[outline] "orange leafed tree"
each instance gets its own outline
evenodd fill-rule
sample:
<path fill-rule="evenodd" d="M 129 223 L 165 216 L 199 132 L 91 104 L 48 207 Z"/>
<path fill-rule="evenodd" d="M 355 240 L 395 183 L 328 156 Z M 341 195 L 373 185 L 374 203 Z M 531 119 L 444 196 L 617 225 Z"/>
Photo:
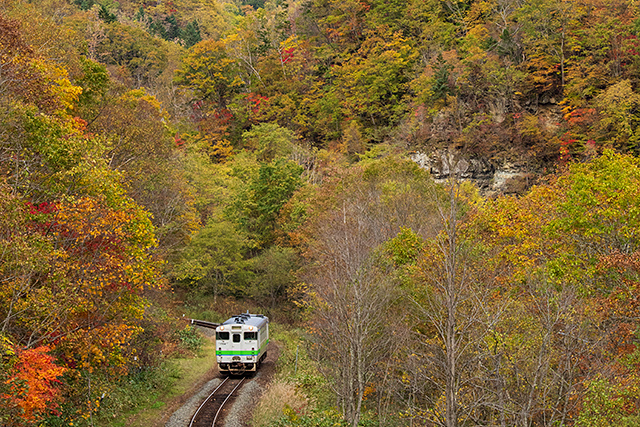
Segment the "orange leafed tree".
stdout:
<path fill-rule="evenodd" d="M 53 356 L 48 354 L 50 349 L 47 345 L 25 350 L 16 350 L 15 355 L 16 359 L 7 382 L 9 393 L 0 397 L 0 401 L 7 405 L 11 409 L 18 409 L 18 419 L 10 420 L 8 425 L 18 425 L 36 420 L 37 416 L 55 410 L 58 405 L 59 391 L 56 387 L 57 380 L 67 369 L 57 365 Z"/>

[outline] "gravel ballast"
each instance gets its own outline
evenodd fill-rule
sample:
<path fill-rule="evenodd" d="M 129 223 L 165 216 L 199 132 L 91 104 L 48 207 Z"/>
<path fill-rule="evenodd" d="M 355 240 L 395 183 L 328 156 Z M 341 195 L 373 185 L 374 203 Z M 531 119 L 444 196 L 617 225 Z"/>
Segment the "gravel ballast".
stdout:
<path fill-rule="evenodd" d="M 267 356 L 256 374 L 248 376 L 248 381 L 243 385 L 231 408 L 224 419 L 224 427 L 250 427 L 253 408 L 258 404 L 260 397 L 275 373 L 275 367 L 279 351 L 277 346 L 272 342 L 269 346 Z M 185 402 L 181 407 L 174 411 L 166 423 L 164 427 L 188 427 L 192 417 L 198 408 L 215 388 L 219 385 L 223 378 L 217 371 L 214 378 L 208 381 L 191 396 Z M 211 362 L 215 365 L 215 361 Z"/>

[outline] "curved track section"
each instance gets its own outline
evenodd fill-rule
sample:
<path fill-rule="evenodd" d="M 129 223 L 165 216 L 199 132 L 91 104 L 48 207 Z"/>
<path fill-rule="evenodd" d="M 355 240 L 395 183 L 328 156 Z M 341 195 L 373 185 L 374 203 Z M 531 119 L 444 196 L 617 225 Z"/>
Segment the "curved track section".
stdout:
<path fill-rule="evenodd" d="M 234 393 L 241 387 L 246 378 L 238 378 L 226 377 L 219 385 L 200 406 L 192 418 L 189 427 L 215 427 L 217 422 L 221 421 L 224 405 L 234 401 Z"/>

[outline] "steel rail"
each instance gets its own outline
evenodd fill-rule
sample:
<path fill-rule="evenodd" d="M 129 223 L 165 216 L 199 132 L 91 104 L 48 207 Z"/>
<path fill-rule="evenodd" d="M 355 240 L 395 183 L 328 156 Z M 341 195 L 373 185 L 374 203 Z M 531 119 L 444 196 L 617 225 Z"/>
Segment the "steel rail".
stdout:
<path fill-rule="evenodd" d="M 199 407 L 196 411 L 191 420 L 189 427 L 193 427 L 193 425 L 196 419 L 199 412 L 221 387 L 228 381 L 229 377 L 226 377 L 210 394 Z"/>
<path fill-rule="evenodd" d="M 247 377 L 243 377 L 242 379 L 236 386 L 227 396 L 220 406 L 216 414 L 212 423 L 212 427 L 214 427 L 219 415 L 223 408 L 226 403 L 229 399 L 235 392 L 243 383 Z"/>

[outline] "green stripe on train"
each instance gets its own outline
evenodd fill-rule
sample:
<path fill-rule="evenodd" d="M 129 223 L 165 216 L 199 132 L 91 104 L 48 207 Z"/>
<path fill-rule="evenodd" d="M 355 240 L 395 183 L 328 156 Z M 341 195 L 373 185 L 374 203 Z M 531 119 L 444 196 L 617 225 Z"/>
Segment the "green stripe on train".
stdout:
<path fill-rule="evenodd" d="M 216 351 L 216 355 L 257 355 L 260 353 L 257 351 Z"/>
<path fill-rule="evenodd" d="M 216 356 L 231 356 L 235 355 L 242 356 L 246 356 L 248 355 L 255 356 L 259 355 L 266 346 L 267 345 L 269 341 L 267 340 L 259 350 L 255 351 L 229 350 L 220 350 L 216 351 Z"/>

